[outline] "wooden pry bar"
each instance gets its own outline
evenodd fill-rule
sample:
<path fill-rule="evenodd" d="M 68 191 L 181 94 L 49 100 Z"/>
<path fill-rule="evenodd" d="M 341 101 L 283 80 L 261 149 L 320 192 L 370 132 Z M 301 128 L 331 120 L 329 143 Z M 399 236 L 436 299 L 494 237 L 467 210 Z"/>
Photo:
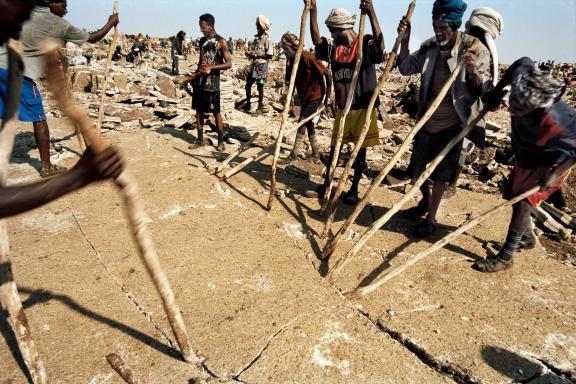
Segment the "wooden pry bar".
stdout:
<path fill-rule="evenodd" d="M 106 359 L 114 370 L 129 384 L 142 384 L 145 382 L 137 376 L 134 372 L 132 368 L 123 360 L 121 356 L 116 353 L 111 353 L 106 356 Z"/>
<path fill-rule="evenodd" d="M 248 149 L 257 138 L 260 134 L 260 132 L 256 132 L 247 142 L 243 144 L 237 149 L 230 154 L 222 163 L 218 164 L 213 168 L 209 169 L 209 174 L 213 175 L 217 174 L 223 170 L 232 160 Z"/>
<path fill-rule="evenodd" d="M 343 236 L 351 225 L 353 224 L 364 208 L 369 202 L 369 198 L 386 177 L 403 155 L 409 148 L 413 139 L 416 135 L 424 126 L 436 111 L 443 99 L 447 93 L 463 67 L 463 63 L 460 62 L 447 81 L 426 112 L 406 137 L 391 159 L 386 165 L 373 182 L 370 187 L 364 195 L 362 199 L 357 205 L 352 213 L 337 232 L 332 240 L 326 244 L 322 252 L 321 258 L 324 259 L 328 258 L 332 255 Z"/>
<path fill-rule="evenodd" d="M 152 239 L 148 231 L 147 224 L 148 218 L 144 211 L 137 187 L 127 172 L 125 171 L 114 181 L 120 190 L 125 203 L 128 220 L 141 258 L 160 296 L 171 327 L 175 335 L 180 350 L 185 361 L 200 364 L 201 360 L 191 350 L 188 335 L 170 283 L 160 264 Z M 47 42 L 45 49 L 48 66 L 49 87 L 60 106 L 70 119 L 77 123 L 87 138 L 94 151 L 101 152 L 108 147 L 93 128 L 92 124 L 86 113 L 76 105 L 68 93 L 60 91 L 66 86 L 66 79 L 63 75 L 62 69 L 58 60 L 59 44 L 54 42 Z"/>
<path fill-rule="evenodd" d="M 356 89 L 363 58 L 363 46 L 365 27 L 366 14 L 362 11 L 360 19 L 358 38 L 358 48 L 355 68 L 351 82 L 344 109 L 339 120 L 339 129 L 336 143 L 334 148 L 332 161 L 326 172 L 327 183 L 325 183 L 327 186 L 323 196 L 320 214 L 323 215 L 327 208 L 330 200 L 333 180 L 337 166 L 342 145 L 345 123 L 355 97 Z"/>
<path fill-rule="evenodd" d="M 102 92 L 100 100 L 99 108 L 98 117 L 96 128 L 98 135 L 101 135 L 101 131 L 104 114 L 104 109 L 106 97 L 106 93 L 108 84 L 108 79 L 112 58 L 119 36 L 118 26 L 116 25 L 114 28 L 114 33 L 112 41 L 108 52 L 104 75 L 104 82 L 102 86 L 101 92 Z M 118 0 L 114 0 L 113 14 L 118 14 Z"/>
<path fill-rule="evenodd" d="M 350 292 L 351 296 L 359 293 L 364 296 L 374 291 L 387 282 L 405 271 L 431 254 L 449 244 L 462 234 L 489 218 L 494 216 L 498 212 L 521 201 L 539 191 L 541 187 L 535 187 L 530 190 L 484 213 L 480 216 L 464 224 L 456 230 L 435 243 L 430 247 L 420 252 L 414 256 L 404 264 L 366 286 Z"/>
<path fill-rule="evenodd" d="M 276 143 L 274 156 L 272 164 L 271 179 L 271 185 L 269 197 L 266 209 L 270 212 L 275 197 L 276 183 L 276 172 L 278 160 L 280 153 L 284 131 L 288 117 L 294 90 L 297 73 L 304 45 L 305 33 L 308 15 L 310 7 L 310 0 L 307 0 L 301 17 L 299 42 L 295 58 L 294 58 L 288 91 L 281 120 L 281 123 Z"/>
<path fill-rule="evenodd" d="M 435 159 L 431 162 L 415 183 L 412 189 L 397 203 L 393 206 L 380 218 L 372 224 L 368 230 L 364 232 L 348 253 L 341 257 L 328 274 L 329 279 L 333 280 L 335 274 L 345 266 L 349 261 L 381 227 L 387 223 L 393 215 L 397 213 L 419 190 L 420 186 L 422 186 L 450 151 L 459 141 L 463 140 L 470 131 L 483 119 L 488 110 L 482 110 L 475 119 L 474 119 L 463 129 L 461 133 L 451 140 Z"/>
<path fill-rule="evenodd" d="M 271 151 L 276 145 L 276 143 L 273 143 L 255 155 L 251 156 L 241 163 L 237 165 L 229 171 L 224 175 L 223 180 L 227 180 L 239 172 L 243 169 L 248 165 L 254 161 L 259 161 L 267 157 L 267 153 Z M 326 107 L 322 106 L 313 114 L 298 123 L 292 130 L 289 134 L 291 134 L 323 112 Z"/>
<path fill-rule="evenodd" d="M 35 346 L 28 321 L 24 312 L 12 271 L 12 266 L 9 254 L 10 249 L 9 245 L 7 220 L 0 220 L 0 300 L 3 306 L 8 311 L 10 325 L 15 335 L 20 352 L 32 379 L 35 384 L 48 384 L 48 378 L 42 361 Z M 8 76 L 7 97 L 4 101 L 5 105 L 0 131 L 0 182 L 2 186 L 6 185 L 9 160 L 12 150 L 16 131 L 15 124 L 18 115 L 23 77 L 22 47 L 20 42 L 11 39 L 7 44 L 8 56 Z"/>
<path fill-rule="evenodd" d="M 398 50 L 404 35 L 404 30 L 398 36 L 389 57 L 384 70 L 374 91 L 368 106 L 365 120 L 363 128 L 356 143 L 354 148 L 341 176 L 336 190 L 333 197 L 328 206 L 328 211 L 323 232 L 320 237 L 324 238 L 327 237 L 331 229 L 338 206 L 339 200 L 345 186 L 349 174 L 360 150 L 371 125 L 371 116 L 376 102 L 379 98 L 380 91 L 382 90 L 389 75 L 395 64 Z M 416 0 L 413 0 L 409 6 L 405 17 L 407 21 L 410 21 L 416 5 Z"/>

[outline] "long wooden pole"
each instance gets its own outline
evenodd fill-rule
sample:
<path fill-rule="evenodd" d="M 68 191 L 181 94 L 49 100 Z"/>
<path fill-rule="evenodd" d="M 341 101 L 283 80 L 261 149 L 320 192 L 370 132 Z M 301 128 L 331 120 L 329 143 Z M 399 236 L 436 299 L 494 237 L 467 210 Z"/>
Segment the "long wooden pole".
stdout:
<path fill-rule="evenodd" d="M 363 58 L 363 46 L 365 27 L 366 13 L 363 11 L 360 18 L 358 38 L 357 42 L 358 46 L 355 69 L 353 75 L 347 97 L 346 103 L 339 120 L 339 130 L 337 134 L 337 139 L 333 151 L 333 157 L 326 174 L 327 179 L 325 184 L 327 185 L 322 201 L 321 212 L 322 216 L 324 214 L 330 200 L 333 180 L 341 150 L 346 120 L 355 97 L 356 89 Z"/>
<path fill-rule="evenodd" d="M 16 338 L 20 352 L 32 379 L 35 384 L 48 384 L 48 378 L 42 361 L 39 355 L 32 337 L 31 330 L 20 299 L 12 271 L 11 260 L 9 254 L 10 249 L 8 235 L 7 220 L 0 220 L 0 301 L 8 313 L 11 326 Z M 7 96 L 4 102 L 5 107 L 0 128 L 0 185 L 5 186 L 7 179 L 9 159 L 12 151 L 16 131 L 15 127 L 20 101 L 23 76 L 23 63 L 21 54 L 22 50 L 21 43 L 11 39 L 7 45 L 8 53 L 8 68 L 9 72 L 8 79 Z"/>
<path fill-rule="evenodd" d="M 147 216 L 144 211 L 137 187 L 127 172 L 123 172 L 115 181 L 123 196 L 130 225 L 140 256 L 162 300 L 163 306 L 185 361 L 200 364 L 200 360 L 191 349 L 188 335 L 170 283 L 160 264 L 159 259 L 147 227 Z M 58 60 L 59 44 L 54 42 L 48 42 L 45 49 L 48 66 L 48 72 L 49 86 L 55 98 L 69 118 L 78 124 L 95 152 L 102 152 L 108 147 L 93 128 L 92 124 L 86 113 L 76 105 L 68 93 L 62 91 L 66 86 L 66 79 L 63 74 L 61 66 Z"/>
<path fill-rule="evenodd" d="M 352 225 L 368 203 L 371 195 L 377 188 L 409 148 L 413 139 L 416 135 L 424 126 L 435 112 L 446 95 L 463 67 L 463 62 L 460 62 L 426 112 L 406 137 L 391 159 L 386 165 L 373 182 L 370 187 L 347 220 L 337 232 L 332 240 L 326 244 L 322 252 L 321 258 L 325 259 L 331 256 L 342 239 L 343 236 L 351 225 Z"/>
<path fill-rule="evenodd" d="M 116 353 L 111 353 L 106 356 L 106 359 L 112 367 L 122 378 L 126 383 L 131 384 L 143 384 L 144 382 L 141 378 L 136 375 L 133 370 L 124 360 L 121 356 Z"/>
<path fill-rule="evenodd" d="M 261 132 L 257 132 L 245 143 L 241 145 L 238 149 L 232 152 L 223 162 L 218 164 L 207 172 L 211 175 L 214 175 L 222 171 L 231 161 L 242 153 L 251 146 L 251 145 L 259 136 Z"/>
<path fill-rule="evenodd" d="M 329 279 L 332 280 L 335 274 L 344 267 L 347 263 L 381 227 L 387 223 L 391 217 L 403 207 L 419 190 L 420 186 L 422 186 L 454 146 L 464 139 L 469 132 L 482 120 L 488 111 L 483 109 L 474 120 L 466 126 L 456 137 L 452 139 L 433 161 L 429 165 L 416 182 L 411 190 L 397 203 L 386 212 L 383 216 L 373 223 L 369 229 L 360 237 L 349 252 L 340 258 L 328 275 Z"/>
<path fill-rule="evenodd" d="M 466 223 L 456 230 L 435 243 L 430 247 L 422 251 L 417 254 L 404 264 L 366 286 L 352 292 L 353 295 L 358 292 L 364 296 L 374 291 L 387 282 L 397 276 L 401 274 L 409 268 L 428 256 L 450 243 L 462 234 L 489 218 L 494 216 L 498 212 L 523 200 L 539 191 L 541 187 L 537 186 L 526 192 L 484 213 L 480 216 Z"/>
<path fill-rule="evenodd" d="M 108 85 L 108 79 L 112 58 L 119 36 L 118 26 L 116 25 L 114 28 L 114 33 L 113 38 L 108 51 L 107 60 L 105 68 L 104 77 L 104 83 L 101 89 L 101 95 L 99 108 L 98 117 L 96 128 L 98 135 L 101 135 L 101 131 L 104 114 L 104 110 L 106 97 L 106 93 Z M 118 14 L 118 0 L 114 0 L 113 14 Z"/>
<path fill-rule="evenodd" d="M 226 174 L 223 178 L 223 180 L 228 179 L 239 172 L 243 169 L 248 165 L 254 161 L 259 161 L 265 158 L 267 153 L 276 147 L 276 143 L 273 143 L 255 155 L 251 156 L 241 163 L 237 165 L 229 171 Z M 313 114 L 298 123 L 291 131 L 287 136 L 291 134 L 323 112 L 326 107 L 322 106 Z"/>
<path fill-rule="evenodd" d="M 267 205 L 267 210 L 270 211 L 275 197 L 276 183 L 276 173 L 278 160 L 282 144 L 282 140 L 290 108 L 294 90 L 297 73 L 304 45 L 305 33 L 308 15 L 310 7 L 310 0 L 307 0 L 301 18 L 299 42 L 295 58 L 293 63 L 289 86 L 283 112 L 278 136 L 276 140 L 276 144 L 274 156 L 272 164 L 271 181 L 271 185 L 269 197 Z"/>
<path fill-rule="evenodd" d="M 396 63 L 397 53 L 404 35 L 405 31 L 399 33 L 389 57 L 384 70 L 374 91 L 366 112 L 365 123 L 349 159 L 340 178 L 336 191 L 333 198 L 328 206 L 328 214 L 326 218 L 324 229 L 321 237 L 325 238 L 330 232 L 337 209 L 340 197 L 346 184 L 347 179 L 351 169 L 362 146 L 371 125 L 371 117 L 376 102 L 379 98 L 380 91 L 382 90 L 391 71 Z M 409 22 L 413 14 L 416 4 L 416 0 L 413 0 L 409 6 L 405 18 Z"/>

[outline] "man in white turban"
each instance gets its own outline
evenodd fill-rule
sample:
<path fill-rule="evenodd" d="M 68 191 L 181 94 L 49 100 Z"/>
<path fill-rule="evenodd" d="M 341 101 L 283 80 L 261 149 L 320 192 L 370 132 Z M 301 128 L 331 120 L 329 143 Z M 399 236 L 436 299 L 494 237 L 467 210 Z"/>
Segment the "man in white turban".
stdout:
<path fill-rule="evenodd" d="M 494 85 L 498 84 L 499 76 L 499 58 L 495 42 L 494 40 L 502 33 L 504 26 L 501 15 L 496 11 L 487 7 L 481 7 L 473 11 L 469 19 L 466 23 L 466 33 L 480 39 L 489 50 L 492 58 L 492 72 Z"/>
<path fill-rule="evenodd" d="M 269 34 L 271 24 L 269 19 L 266 16 L 260 15 L 256 17 L 256 23 L 257 33 L 253 44 L 254 50 L 246 52 L 246 56 L 253 60 L 248 72 L 246 85 L 245 89 L 246 93 L 246 101 L 245 112 L 251 112 L 251 93 L 252 85 L 256 82 L 259 96 L 258 101 L 258 107 L 255 114 L 262 114 L 264 107 L 263 103 L 264 93 L 264 86 L 267 80 L 268 70 L 268 61 L 274 56 L 274 49 L 272 40 Z"/>

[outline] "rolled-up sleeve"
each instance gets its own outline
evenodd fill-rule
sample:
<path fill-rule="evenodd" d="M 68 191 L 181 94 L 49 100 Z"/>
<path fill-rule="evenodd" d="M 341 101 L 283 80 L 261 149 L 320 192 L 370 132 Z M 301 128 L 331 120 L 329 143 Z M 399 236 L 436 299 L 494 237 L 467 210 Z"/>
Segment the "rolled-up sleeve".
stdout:
<path fill-rule="evenodd" d="M 65 29 L 64 27 L 61 39 L 66 42 L 70 42 L 80 46 L 81 45 L 87 42 L 90 35 L 87 31 L 81 29 L 69 24 Z"/>

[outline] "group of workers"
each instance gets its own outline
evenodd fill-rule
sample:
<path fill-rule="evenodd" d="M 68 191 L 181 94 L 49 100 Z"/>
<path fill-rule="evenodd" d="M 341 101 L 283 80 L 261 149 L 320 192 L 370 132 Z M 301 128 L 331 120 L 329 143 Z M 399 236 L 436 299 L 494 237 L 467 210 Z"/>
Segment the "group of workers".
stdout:
<path fill-rule="evenodd" d="M 418 92 L 416 118 L 422 117 L 456 68 L 462 63 L 461 71 L 434 113 L 414 139 L 408 174 L 416 181 L 447 144 L 478 116 L 481 110 L 496 110 L 500 105 L 506 89 L 510 87 L 509 106 L 512 122 L 512 149 L 515 156 L 515 165 L 504 189 L 504 197 L 509 199 L 540 185 L 541 191 L 514 205 L 506 240 L 497 255 L 474 263 L 474 268 L 483 272 L 495 272 L 511 267 L 514 253 L 520 248 L 534 246 L 530 209 L 559 190 L 570 169 L 576 162 L 576 119 L 574 109 L 561 100 L 567 84 L 536 67 L 531 59 L 523 58 L 513 63 L 501 77 L 498 71 L 498 56 L 494 40 L 502 32 L 503 24 L 500 14 L 489 8 L 476 9 L 467 23 L 465 32 L 459 31 L 467 5 L 461 0 L 436 0 L 431 11 L 434 36 L 422 43 L 417 51 L 410 53 L 411 26 L 409 20 L 401 19 L 397 32 L 404 33 L 396 65 L 402 75 L 422 75 Z M 295 87 L 301 104 L 300 120 L 310 116 L 325 104 L 335 103 L 336 109 L 328 165 L 336 155 L 335 146 L 339 131 L 343 130 L 343 142 L 362 146 L 355 162 L 351 187 L 342 198 L 347 204 L 356 204 L 359 200 L 359 183 L 366 166 L 366 150 L 379 144 L 376 109 L 372 110 L 368 132 L 362 144 L 358 141 L 377 81 L 376 66 L 386 60 L 384 40 L 372 0 L 360 0 L 360 10 L 369 20 L 372 32 L 362 37 L 362 62 L 349 113 L 342 127 L 340 121 L 351 87 L 360 40 L 354 29 L 356 17 L 343 8 L 331 9 L 325 22 L 331 38 L 322 37 L 319 31 L 316 0 L 310 0 L 310 29 L 315 52 L 304 52 L 297 70 Z M 66 12 L 66 0 L 1 0 L 1 44 L 9 38 L 20 38 L 24 45 L 25 75 L 19 114 L 20 120 L 33 122 L 42 161 L 42 176 L 59 176 L 25 186 L 0 187 L 0 217 L 20 213 L 45 203 L 95 180 L 118 175 L 122 168 L 122 161 L 114 148 L 96 156 L 89 148 L 70 172 L 50 164 L 48 128 L 36 82 L 45 72 L 40 49 L 40 42 L 47 36 L 78 44 L 100 40 L 120 19 L 113 14 L 101 30 L 89 33 L 74 27 L 62 18 Z M 220 105 L 220 72 L 232 67 L 229 43 L 215 31 L 215 17 L 209 13 L 199 16 L 200 39 L 198 69 L 187 78 L 192 86 L 193 107 L 197 112 L 198 145 L 204 145 L 203 125 L 207 114 L 215 115 L 219 150 L 224 150 L 224 131 Z M 437 230 L 437 213 L 442 198 L 460 172 L 462 142 L 453 148 L 431 175 L 431 182 L 421 186 L 422 198 L 416 206 L 403 212 L 405 216 L 421 220 L 412 233 L 419 237 L 428 237 Z M 252 49 L 245 54 L 252 60 L 246 83 L 247 111 L 251 108 L 251 89 L 255 82 L 259 94 L 257 111 L 263 109 L 263 92 L 273 51 L 269 19 L 259 15 L 256 20 L 257 35 Z M 312 159 L 320 158 L 313 119 L 298 130 L 293 149 L 284 164 L 297 158 L 307 132 L 312 149 Z M 299 44 L 298 37 L 289 32 L 282 36 L 280 44 L 286 57 L 286 81 L 288 81 Z M 7 88 L 6 48 L 0 51 L 0 112 L 4 111 Z M 321 197 L 329 185 L 327 175 L 324 183 L 316 189 Z"/>

